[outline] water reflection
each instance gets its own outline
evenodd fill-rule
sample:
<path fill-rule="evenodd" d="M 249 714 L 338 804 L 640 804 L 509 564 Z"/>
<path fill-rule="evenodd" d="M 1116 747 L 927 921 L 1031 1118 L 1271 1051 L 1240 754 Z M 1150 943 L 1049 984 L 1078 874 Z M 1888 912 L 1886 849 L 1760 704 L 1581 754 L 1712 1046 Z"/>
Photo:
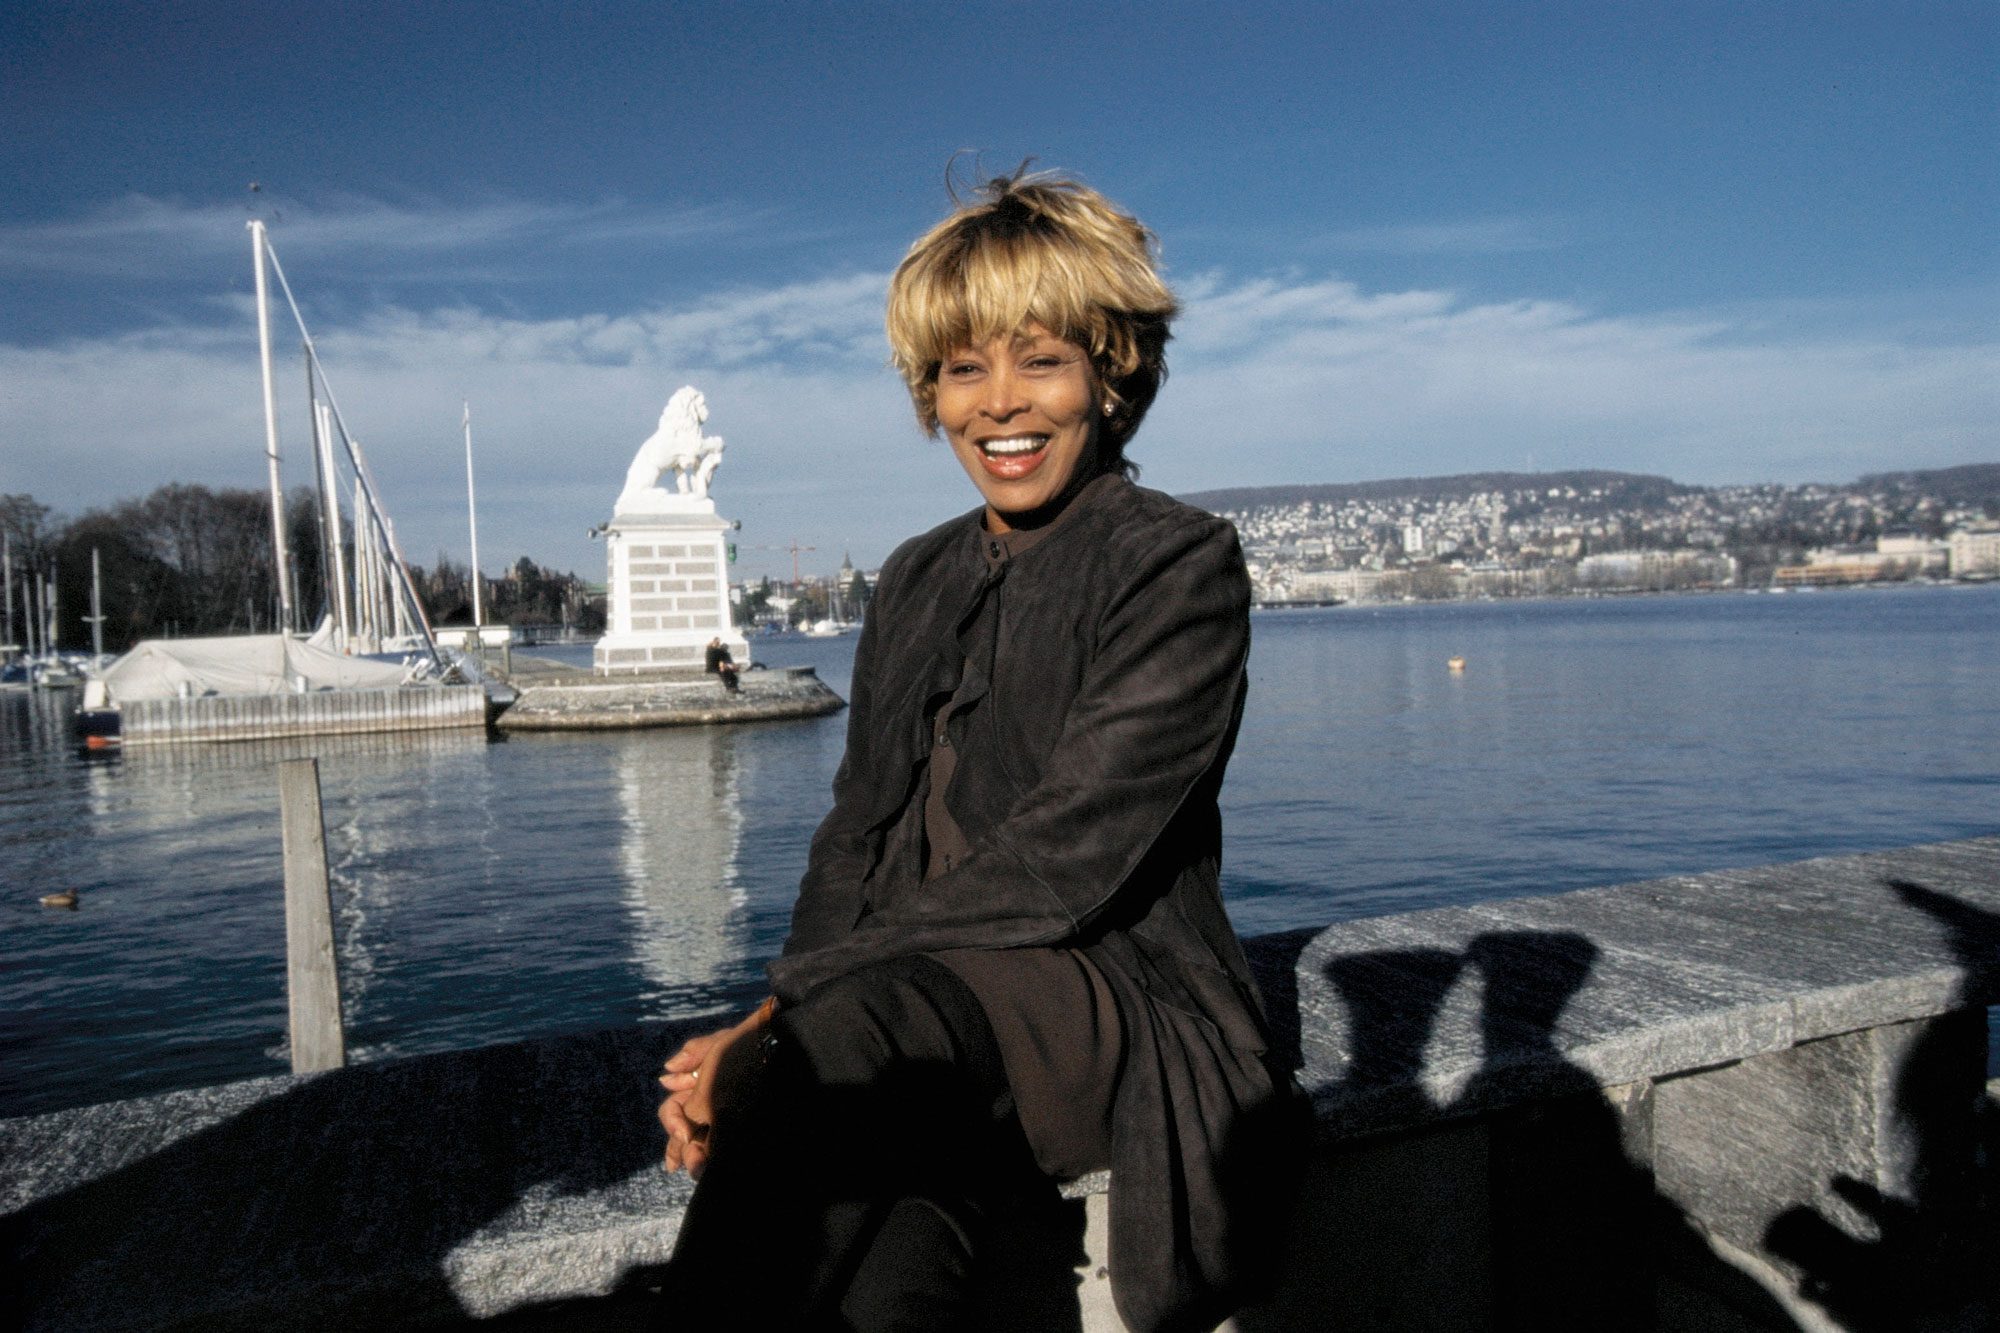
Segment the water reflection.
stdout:
<path fill-rule="evenodd" d="M 401 774 L 413 764 L 483 753 L 489 741 L 477 728 L 415 732 L 291 738 L 226 743 L 134 746 L 87 767 L 91 814 L 98 820 L 115 820 L 121 829 L 182 827 L 192 815 L 210 818 L 247 814 L 275 817 L 277 796 L 276 764 L 287 759 L 316 758 L 320 763 L 323 790 L 337 776 L 371 769 Z"/>
<path fill-rule="evenodd" d="M 725 727 L 693 727 L 627 734 L 619 740 L 612 770 L 622 819 L 619 861 L 623 882 L 623 901 L 630 916 L 632 957 L 645 981 L 647 1008 L 660 1016 L 679 1016 L 711 1008 L 714 984 L 740 965 L 746 949 L 745 897 L 737 869 L 742 827 L 737 729 Z"/>
<path fill-rule="evenodd" d="M 743 826 L 738 733 L 732 728 L 677 729 L 548 737 L 496 745 L 480 731 L 445 731 L 194 746 L 137 747 L 107 760 L 71 766 L 87 854 L 98 873 L 85 880 L 93 941 L 120 957 L 117 977 L 104 977 L 106 1009 L 133 1012 L 133 985 L 198 1012 L 215 976 L 232 971 L 224 1015 L 235 1049 L 256 1049 L 272 1072 L 289 1061 L 284 1013 L 283 897 L 277 763 L 307 756 L 318 759 L 332 910 L 350 1059 L 361 1060 L 518 1037 L 528 1032 L 711 1012 L 721 992 L 743 987 L 751 948 L 739 858 Z M 173 1035 L 195 1041 L 202 1023 L 186 1022 Z"/>
<path fill-rule="evenodd" d="M 409 1021 L 385 1023 L 372 995 L 379 977 L 399 964 L 395 910 L 402 901 L 455 890 L 455 881 L 479 875 L 491 859 L 492 802 L 484 731 L 454 730 L 298 738 L 225 744 L 138 746 L 86 769 L 86 802 L 97 839 L 142 854 L 139 863 L 197 871 L 209 892 L 175 893 L 155 909 L 173 916 L 167 928 L 193 937 L 238 922 L 264 937 L 258 960 L 275 977 L 277 994 L 258 996 L 257 1010 L 282 1002 L 282 865 L 277 767 L 285 759 L 317 759 L 331 902 L 343 1006 L 352 1059 L 395 1053 L 412 1030 Z M 281 1066 L 290 1062 L 285 1023 L 274 1013 L 260 1027 L 264 1056 Z M 432 872 L 429 844 L 442 844 L 454 866 L 449 877 Z"/>

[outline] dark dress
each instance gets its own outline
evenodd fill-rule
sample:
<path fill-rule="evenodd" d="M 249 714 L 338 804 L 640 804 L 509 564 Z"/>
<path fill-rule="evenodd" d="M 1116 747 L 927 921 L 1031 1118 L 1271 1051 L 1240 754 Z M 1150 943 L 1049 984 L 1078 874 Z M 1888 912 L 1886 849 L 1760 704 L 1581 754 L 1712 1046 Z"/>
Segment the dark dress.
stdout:
<path fill-rule="evenodd" d="M 1001 1061 L 1040 1166 L 1063 1173 L 1106 1162 L 1111 1168 L 1111 1282 L 1121 1316 L 1133 1330 L 1212 1328 L 1259 1285 L 1283 1209 L 1289 1080 L 1271 1064 L 1256 992 L 1218 894 L 1221 825 L 1216 798 L 1241 716 L 1248 648 L 1248 581 L 1233 528 L 1218 518 L 1110 475 L 1093 481 L 1033 547 L 1012 555 L 971 513 L 904 544 L 885 565 L 856 656 L 847 749 L 834 784 L 834 806 L 815 836 L 784 954 L 768 969 L 780 1006 L 777 1032 L 829 1030 L 816 1009 L 854 1007 L 856 981 L 889 966 L 892 987 L 975 997 L 989 1022 L 963 1041 L 970 1067 Z M 953 753 L 949 785 L 940 797 L 961 837 L 942 869 L 926 832 L 935 754 L 942 740 Z M 1049 1096 L 1066 1077 L 1100 1085 L 1097 1096 Z"/>

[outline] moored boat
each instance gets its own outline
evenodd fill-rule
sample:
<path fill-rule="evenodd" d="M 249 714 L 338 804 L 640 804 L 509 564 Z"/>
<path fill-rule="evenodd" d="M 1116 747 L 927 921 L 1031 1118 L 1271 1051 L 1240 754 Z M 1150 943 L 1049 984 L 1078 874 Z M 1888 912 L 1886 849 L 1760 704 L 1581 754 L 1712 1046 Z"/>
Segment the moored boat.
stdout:
<path fill-rule="evenodd" d="M 88 683 L 74 726 L 86 746 L 267 739 L 299 735 L 424 730 L 488 725 L 512 700 L 513 692 L 456 671 L 440 678 L 427 656 L 405 661 L 347 655 L 286 635 L 250 635 L 200 639 L 143 641 Z"/>

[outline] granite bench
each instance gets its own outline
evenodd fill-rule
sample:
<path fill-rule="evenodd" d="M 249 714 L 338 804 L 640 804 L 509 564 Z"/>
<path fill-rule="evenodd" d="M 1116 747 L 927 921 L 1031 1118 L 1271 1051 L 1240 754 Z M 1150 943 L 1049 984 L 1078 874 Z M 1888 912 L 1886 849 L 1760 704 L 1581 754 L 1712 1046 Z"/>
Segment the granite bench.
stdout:
<path fill-rule="evenodd" d="M 1278 1295 L 1231 1321 L 1237 1329 L 1498 1327 L 1973 1328 L 1990 1326 L 1997 1158 L 1985 1007 L 2000 999 L 2000 837 L 1368 919 L 1248 942 L 1279 1039 L 1295 1055 L 1317 1124 Z M 668 1255 L 689 1186 L 659 1171 L 653 1074 L 693 1023 L 645 1027 L 250 1081 L 0 1122 L 0 1205 L 12 1309 L 25 1329 L 491 1326 L 637 1328 L 651 1319 L 645 1280 Z M 989 1315 L 991 1327 L 1111 1329 L 1101 1177 L 1076 1183 L 1052 1213 Z"/>

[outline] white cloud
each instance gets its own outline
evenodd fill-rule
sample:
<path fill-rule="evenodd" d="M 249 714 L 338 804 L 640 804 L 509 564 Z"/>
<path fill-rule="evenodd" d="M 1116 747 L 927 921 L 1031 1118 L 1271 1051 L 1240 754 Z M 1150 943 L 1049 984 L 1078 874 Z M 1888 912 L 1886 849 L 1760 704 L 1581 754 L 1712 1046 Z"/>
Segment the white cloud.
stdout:
<path fill-rule="evenodd" d="M 1136 453 L 1158 460 L 1148 479 L 1174 489 L 1293 481 L 1354 480 L 1501 468 L 1603 467 L 1661 473 L 1686 481 L 1845 480 L 1864 471 L 1988 460 L 2000 455 L 1992 424 L 2000 419 L 2000 350 L 1990 340 L 1927 344 L 1865 328 L 1789 330 L 1742 312 L 1607 316 L 1551 301 L 1469 304 L 1440 291 L 1364 295 L 1343 282 L 1211 284 L 1189 301 L 1179 342 L 1185 347 L 1157 420 Z"/>
<path fill-rule="evenodd" d="M 528 275 L 533 269 L 518 259 L 501 259 L 497 252 L 607 245 L 678 245 L 734 237 L 773 226 L 772 214 L 713 204 L 676 208 L 631 205 L 617 200 L 565 206 L 506 199 L 447 205 L 431 200 L 390 201 L 352 194 L 310 202 L 246 193 L 237 204 L 201 204 L 132 194 L 81 218 L 0 224 L 0 270 L 92 277 L 159 276 L 203 260 L 235 260 L 250 253 L 244 229 L 253 216 L 266 218 L 279 253 L 290 259 L 340 257 L 343 270 L 371 270 L 419 259 L 444 266 L 431 277 Z"/>
<path fill-rule="evenodd" d="M 765 289 L 740 289 L 716 293 L 676 308 L 539 320 L 495 315 L 461 307 L 422 312 L 400 307 L 382 308 L 352 328 L 318 339 L 324 356 L 337 346 L 358 358 L 420 364 L 438 359 L 448 363 L 492 362 L 502 365 L 573 363 L 633 366 L 723 366 L 771 361 L 880 365 L 888 355 L 881 329 L 881 297 L 886 279 L 881 274 L 861 274 Z"/>
<path fill-rule="evenodd" d="M 463 466 L 458 425 L 461 399 L 472 402 L 481 493 L 482 550 L 494 567 L 518 554 L 588 572 L 603 558 L 582 534 L 603 519 L 633 451 L 650 432 L 666 397 L 684 381 L 701 385 L 715 413 L 709 429 L 731 441 L 719 485 L 749 547 L 799 541 L 879 560 L 894 529 L 912 521 L 909 490 L 879 486 L 885 467 L 931 488 L 930 522 L 962 507 L 947 460 L 917 435 L 898 381 L 887 369 L 879 306 L 886 277 L 878 273 L 719 294 L 673 309 L 548 320 L 498 317 L 467 309 L 383 309 L 352 325 L 313 331 L 348 428 L 363 442 L 410 557 L 427 564 L 441 547 L 464 557 Z M 0 346 L 0 490 L 29 492 L 69 513 L 144 493 L 167 479 L 246 488 L 261 485 L 263 432 L 253 313 L 239 300 L 232 328 L 177 326 L 44 347 Z M 278 366 L 287 484 L 311 481 L 297 352 Z M 277 345 L 297 345 L 283 327 Z"/>
<path fill-rule="evenodd" d="M 1741 311 L 1612 316 L 1544 300 L 1473 304 L 1445 291 L 1366 292 L 1337 278 L 1207 276 L 1190 283 L 1167 394 L 1134 450 L 1152 484 L 1175 490 L 1273 482 L 1349 480 L 1478 470 L 1586 466 L 1664 473 L 1686 481 L 1846 479 L 1865 471 L 1994 459 L 2000 353 L 1990 340 L 1947 341 L 1855 317 L 1836 330 Z M 472 400 L 479 453 L 482 547 L 493 570 L 519 554 L 589 572 L 603 557 L 582 535 L 604 517 L 630 456 L 677 385 L 696 382 L 712 402 L 711 429 L 731 442 L 717 488 L 725 512 L 744 521 L 745 568 L 778 570 L 790 562 L 777 548 L 797 538 L 829 569 L 845 548 L 872 565 L 900 538 L 972 503 L 948 453 L 917 435 L 879 332 L 883 273 L 855 273 L 772 287 L 727 289 L 677 306 L 538 320 L 468 309 L 391 307 L 315 334 L 351 428 L 363 440 L 411 557 L 464 552 L 459 400 Z M 45 347 L 0 346 L 0 491 L 27 491 L 71 514 L 176 480 L 249 487 L 262 482 L 262 439 L 254 332 L 242 307 L 231 327 L 168 326 Z M 291 480 L 307 481 L 295 356 L 279 371 Z"/>

